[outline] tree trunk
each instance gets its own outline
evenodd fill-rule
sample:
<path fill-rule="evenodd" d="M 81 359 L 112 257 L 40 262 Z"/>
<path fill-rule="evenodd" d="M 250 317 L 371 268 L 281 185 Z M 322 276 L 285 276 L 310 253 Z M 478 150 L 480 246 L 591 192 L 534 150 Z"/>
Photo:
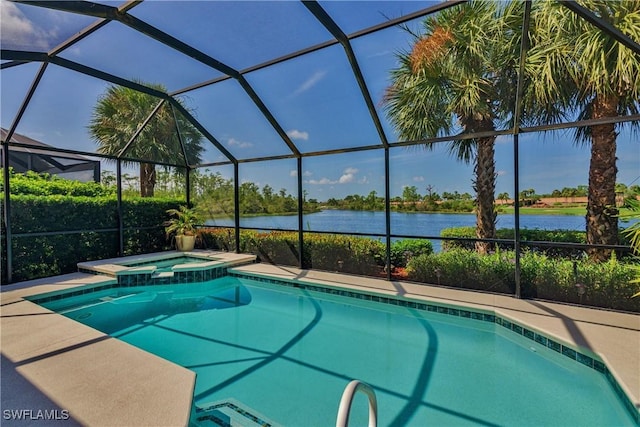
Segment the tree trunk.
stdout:
<path fill-rule="evenodd" d="M 155 165 L 147 163 L 140 163 L 140 189 L 141 197 L 154 197 L 154 189 L 156 182 L 156 176 Z"/>
<path fill-rule="evenodd" d="M 589 171 L 589 185 L 586 220 L 587 243 L 614 245 L 618 244 L 618 210 L 615 205 L 615 187 L 617 171 L 616 162 L 616 139 L 615 124 L 605 124 L 591 127 L 591 155 Z M 597 96 L 593 103 L 593 119 L 617 116 L 617 109 L 618 99 L 614 94 L 605 97 Z M 609 259 L 612 253 L 611 249 L 592 248 L 587 251 L 591 260 L 597 262 Z"/>
<path fill-rule="evenodd" d="M 495 150 L 494 145 L 495 137 L 477 139 L 477 152 L 474 169 L 475 179 L 473 187 L 476 193 L 476 238 L 495 238 L 496 213 L 494 208 L 494 204 L 496 179 L 494 154 Z M 476 251 L 481 254 L 485 254 L 491 250 L 494 245 L 488 242 L 476 242 Z M 493 129 L 492 124 L 489 128 Z"/>

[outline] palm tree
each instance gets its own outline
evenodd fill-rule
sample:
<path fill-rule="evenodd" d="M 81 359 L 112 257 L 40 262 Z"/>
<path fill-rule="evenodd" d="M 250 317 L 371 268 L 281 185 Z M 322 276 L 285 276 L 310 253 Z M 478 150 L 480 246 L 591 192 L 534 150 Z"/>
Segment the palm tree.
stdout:
<path fill-rule="evenodd" d="M 505 16 L 514 12 L 518 8 L 510 4 L 505 7 L 497 2 L 478 1 L 445 10 L 436 16 L 429 17 L 423 22 L 424 34 L 416 35 L 412 50 L 398 54 L 400 67 L 391 71 L 392 84 L 388 87 L 383 101 L 388 115 L 401 139 L 417 140 L 451 134 L 458 125 L 463 133 L 495 131 L 497 123 L 509 116 L 513 97 L 516 55 L 505 55 L 503 39 L 508 35 Z M 495 135 L 451 142 L 448 147 L 451 154 L 465 163 L 475 162 L 473 186 L 476 193 L 476 234 L 478 238 L 494 238 L 496 217 L 494 206 L 496 177 L 494 154 Z M 493 246 L 485 242 L 476 242 L 476 250 L 485 254 Z M 428 143 L 425 148 L 432 149 L 434 145 Z"/>
<path fill-rule="evenodd" d="M 533 13 L 532 46 L 527 61 L 527 74 L 530 81 L 527 91 L 528 104 L 534 110 L 562 103 L 568 114 L 577 114 L 578 119 L 595 119 L 616 117 L 620 115 L 637 114 L 640 109 L 640 58 L 633 52 L 596 27 L 582 19 L 569 9 L 553 2 L 538 3 Z M 575 140 L 582 143 L 591 142 L 588 200 L 586 218 L 587 244 L 618 244 L 618 211 L 615 205 L 616 161 L 617 124 L 601 124 L 576 129 Z M 602 1 L 594 0 L 581 0 L 581 4 L 634 40 L 640 40 L 640 3 L 636 0 Z M 589 251 L 590 258 L 595 261 L 603 261 L 610 257 L 612 251 L 594 248 Z M 630 125 L 637 130 L 640 126 L 640 122 L 634 122 Z"/>
<path fill-rule="evenodd" d="M 138 128 L 151 113 L 160 100 L 150 95 L 125 87 L 112 85 L 100 96 L 94 109 L 89 128 L 90 134 L 99 146 L 98 152 L 110 155 L 119 155 Z M 169 105 L 165 103 L 124 154 L 126 157 L 140 159 L 140 193 L 142 197 L 153 197 L 156 180 L 155 165 L 147 161 L 157 162 L 184 163 L 184 158 L 176 130 L 176 121 Z M 176 115 L 189 163 L 198 163 L 203 149 L 201 142 L 202 136 L 193 125 L 178 113 Z M 159 91 L 166 92 L 164 86 L 139 83 Z"/>

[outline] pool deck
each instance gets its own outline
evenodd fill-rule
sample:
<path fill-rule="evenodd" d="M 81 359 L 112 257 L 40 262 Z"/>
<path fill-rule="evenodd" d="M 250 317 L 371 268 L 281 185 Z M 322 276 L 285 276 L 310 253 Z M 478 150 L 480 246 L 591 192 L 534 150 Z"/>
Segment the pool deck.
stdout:
<path fill-rule="evenodd" d="M 68 410 L 71 419 L 53 422 L 31 421 L 35 425 L 150 426 L 183 426 L 188 424 L 196 376 L 193 372 L 53 312 L 24 299 L 28 296 L 58 290 L 113 281 L 113 277 L 75 273 L 4 286 L 0 295 L 0 351 L 2 355 L 2 408 L 16 410 Z M 361 291 L 427 300 L 439 303 L 488 310 L 532 328 L 569 345 L 597 354 L 606 364 L 636 408 L 640 408 L 640 316 L 539 301 L 521 300 L 506 296 L 355 276 L 263 264 L 249 264 L 233 268 L 239 272 L 310 283 L 319 283 Z M 213 254 L 234 263 L 247 256 L 220 252 Z M 3 421 L 3 425 L 29 425 L 24 421 Z"/>

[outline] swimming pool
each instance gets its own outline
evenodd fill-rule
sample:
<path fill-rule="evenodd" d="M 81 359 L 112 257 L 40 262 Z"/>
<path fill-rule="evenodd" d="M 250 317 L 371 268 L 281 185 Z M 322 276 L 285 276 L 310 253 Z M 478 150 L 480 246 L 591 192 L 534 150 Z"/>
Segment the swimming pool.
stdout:
<path fill-rule="evenodd" d="M 40 303 L 45 306 L 195 371 L 197 375 L 194 402 L 201 407 L 237 406 L 283 425 L 293 426 L 334 425 L 341 392 L 351 379 L 356 378 L 373 385 L 378 398 L 380 425 L 635 425 L 633 420 L 603 374 L 550 348 L 540 340 L 529 339 L 497 324 L 490 316 L 470 312 L 468 318 L 457 309 L 432 310 L 424 304 L 415 303 L 404 306 L 361 300 L 234 277 L 226 277 L 212 281 L 185 285 L 114 288 Z M 352 425 L 366 424 L 366 401 L 357 395 L 352 414 Z M 460 316 L 451 316 L 452 310 L 458 311 Z"/>

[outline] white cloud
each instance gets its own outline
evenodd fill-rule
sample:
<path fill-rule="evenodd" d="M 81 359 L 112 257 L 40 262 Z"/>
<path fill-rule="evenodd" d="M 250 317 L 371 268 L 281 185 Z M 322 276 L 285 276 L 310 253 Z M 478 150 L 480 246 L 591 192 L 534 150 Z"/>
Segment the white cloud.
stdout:
<path fill-rule="evenodd" d="M 229 138 L 227 141 L 227 145 L 230 146 L 235 146 L 239 148 L 249 148 L 253 146 L 253 144 L 249 142 L 246 142 L 240 141 L 234 138 Z"/>
<path fill-rule="evenodd" d="M 341 184 L 343 184 L 350 183 L 354 181 L 355 177 L 353 174 L 350 174 L 346 173 L 348 174 L 344 174 L 340 177 L 338 182 Z"/>
<path fill-rule="evenodd" d="M 326 74 L 326 71 L 317 71 L 305 81 L 293 92 L 292 96 L 297 96 L 310 89 L 323 79 Z"/>
<path fill-rule="evenodd" d="M 508 172 L 504 170 L 500 170 L 496 172 L 496 175 L 499 176 L 503 176 L 508 174 Z"/>
<path fill-rule="evenodd" d="M 2 23 L 2 43 L 9 48 L 15 48 L 40 49 L 44 50 L 48 49 L 47 36 L 45 32 L 35 26 L 20 10 L 15 4 L 5 0 L 0 0 L 0 20 Z"/>
<path fill-rule="evenodd" d="M 351 168 L 344 169 L 343 175 L 339 178 L 338 182 L 342 184 L 354 182 L 355 180 L 355 176 L 358 172 L 358 169 L 349 167 Z"/>
<path fill-rule="evenodd" d="M 307 141 L 309 137 L 309 136 L 308 132 L 304 131 L 300 131 L 296 129 L 293 129 L 289 131 L 288 130 L 287 134 L 291 139 L 298 140 L 302 140 Z"/>
<path fill-rule="evenodd" d="M 360 184 L 369 183 L 368 179 L 366 176 L 356 181 L 356 174 L 360 171 L 356 168 L 349 167 L 344 170 L 343 173 L 338 180 L 332 180 L 328 178 L 324 177 L 318 180 L 309 180 L 304 182 L 312 185 L 345 184 L 352 183 L 356 182 Z"/>
<path fill-rule="evenodd" d="M 290 177 L 297 177 L 297 170 L 291 170 L 290 173 Z M 304 171 L 303 174 L 304 177 L 308 177 L 314 175 L 309 171 Z"/>
<path fill-rule="evenodd" d="M 314 185 L 320 185 L 335 184 L 338 182 L 336 181 L 332 181 L 326 177 L 319 180 L 313 180 L 305 181 L 309 184 Z"/>
<path fill-rule="evenodd" d="M 414 176 L 413 179 L 414 182 L 424 182 L 425 178 L 422 176 Z"/>

